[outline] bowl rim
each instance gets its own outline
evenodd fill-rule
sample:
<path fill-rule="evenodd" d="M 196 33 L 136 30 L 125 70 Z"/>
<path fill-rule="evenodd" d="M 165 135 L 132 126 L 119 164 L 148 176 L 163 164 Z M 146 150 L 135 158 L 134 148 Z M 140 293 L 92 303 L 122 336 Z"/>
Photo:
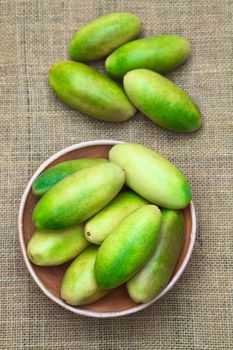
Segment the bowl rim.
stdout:
<path fill-rule="evenodd" d="M 192 225 L 190 242 L 187 251 L 186 255 L 180 267 L 168 284 L 162 291 L 162 292 L 149 302 L 141 304 L 126 310 L 109 312 L 100 312 L 81 309 L 77 307 L 70 306 L 50 292 L 43 284 L 38 277 L 32 267 L 32 265 L 27 255 L 23 232 L 23 218 L 24 210 L 27 198 L 32 186 L 33 182 L 46 167 L 58 158 L 72 151 L 85 147 L 103 145 L 114 145 L 123 143 L 127 143 L 125 141 L 109 140 L 102 139 L 104 140 L 87 141 L 69 146 L 57 152 L 44 161 L 35 172 L 29 181 L 25 189 L 20 202 L 18 218 L 18 229 L 20 245 L 25 264 L 30 274 L 38 286 L 44 293 L 50 299 L 67 310 L 79 315 L 100 318 L 109 318 L 129 315 L 144 309 L 158 300 L 172 289 L 183 273 L 190 259 L 194 246 L 196 238 L 196 234 L 197 220 L 195 207 L 193 201 L 190 202 L 191 221 Z"/>

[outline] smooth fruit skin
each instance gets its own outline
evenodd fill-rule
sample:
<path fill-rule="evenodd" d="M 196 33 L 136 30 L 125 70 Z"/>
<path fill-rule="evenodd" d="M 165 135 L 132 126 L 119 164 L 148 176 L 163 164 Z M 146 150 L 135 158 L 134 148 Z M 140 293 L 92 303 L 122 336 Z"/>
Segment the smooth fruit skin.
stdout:
<path fill-rule="evenodd" d="M 148 260 L 154 252 L 159 236 L 161 221 L 161 214 L 159 209 L 153 205 L 146 205 L 132 212 L 113 230 L 100 247 L 96 258 L 95 267 L 95 275 L 97 283 L 101 289 L 110 289 L 118 286 L 122 284 L 132 277 Z"/>
<path fill-rule="evenodd" d="M 136 40 L 127 43 L 115 50 L 107 59 L 105 63 L 106 71 L 114 77 L 120 79 L 129 71 L 141 68 L 152 70 L 159 73 L 165 73 L 173 69 L 185 61 L 188 57 L 190 53 L 190 46 L 188 40 L 183 37 L 175 35 L 164 35 L 160 36 Z"/>
<path fill-rule="evenodd" d="M 107 161 L 106 163 L 95 165 L 81 170 L 73 174 L 68 176 L 52 187 L 39 201 L 36 205 L 33 214 L 33 223 L 39 228 L 48 228 L 53 229 L 62 228 L 83 222 L 95 214 L 108 204 L 118 193 L 124 184 L 125 176 L 124 171 L 117 165 Z"/>
<path fill-rule="evenodd" d="M 162 220 L 160 238 L 156 249 L 152 257 L 147 263 L 132 279 L 127 282 L 127 289 L 130 297 L 137 303 L 145 303 L 154 299 L 166 286 L 171 278 L 180 254 L 183 243 L 184 235 L 184 219 L 181 211 L 163 209 L 161 210 L 162 216 Z"/>
<path fill-rule="evenodd" d="M 107 292 L 100 289 L 96 282 L 94 274 L 94 265 L 98 249 L 99 248 L 93 245 L 87 249 L 74 260 L 71 264 L 66 271 L 62 281 L 61 290 L 61 296 L 63 300 L 67 303 L 71 305 L 83 305 L 91 303 L 96 301 L 103 297 Z"/>
<path fill-rule="evenodd" d="M 48 266 L 59 265 L 64 263 L 74 258 L 90 245 L 90 242 L 87 241 L 84 234 L 84 225 L 77 225 L 75 226 L 61 230 L 38 230 L 34 232 L 28 244 L 27 248 L 27 252 L 28 256 L 32 262 L 36 265 L 43 266 Z"/>
<path fill-rule="evenodd" d="M 84 159 L 79 159 L 66 161 L 58 164 L 52 167 L 45 171 L 33 182 L 32 189 L 34 195 L 38 198 L 42 197 L 50 188 L 67 176 L 82 169 L 93 165 L 102 163 L 107 161 L 106 159 L 96 158 L 82 158 Z"/>
<path fill-rule="evenodd" d="M 106 56 L 116 48 L 121 45 L 137 37 L 139 34 L 141 26 L 138 17 L 131 13 L 122 12 L 120 13 L 111 13 L 96 19 L 83 27 L 75 33 L 70 43 L 69 52 L 72 59 L 82 62 L 88 62 L 97 60 Z"/>
<path fill-rule="evenodd" d="M 192 199 L 191 190 L 187 180 L 178 168 L 165 158 L 160 155 L 153 150 L 144 146 L 137 144 L 125 144 L 116 145 L 110 150 L 109 159 L 123 168 L 126 176 L 126 184 L 133 190 L 150 202 L 162 207 L 173 209 L 181 209 L 186 207 Z"/>
<path fill-rule="evenodd" d="M 131 101 L 139 110 L 153 121 L 163 127 L 172 130 L 180 132 L 193 132 L 200 128 L 202 123 L 200 112 L 195 103 L 187 93 L 169 80 L 155 72 L 145 69 L 137 69 L 127 73 L 124 78 L 124 87 L 128 97 Z"/>
<path fill-rule="evenodd" d="M 76 62 L 63 62 L 54 63 L 49 72 L 49 84 L 58 97 L 65 103 L 75 109 L 88 115 L 98 119 L 110 122 L 117 122 L 124 121 L 131 118 L 135 114 L 136 110 L 127 97 L 123 90 L 118 84 L 102 74 L 95 69 L 84 64 Z"/>
<path fill-rule="evenodd" d="M 121 221 L 130 213 L 136 209 L 149 203 L 146 201 L 133 191 L 125 191 L 117 196 L 104 208 L 88 221 L 85 225 L 85 235 L 87 239 L 91 242 L 95 244 L 101 245 L 104 240 Z"/>

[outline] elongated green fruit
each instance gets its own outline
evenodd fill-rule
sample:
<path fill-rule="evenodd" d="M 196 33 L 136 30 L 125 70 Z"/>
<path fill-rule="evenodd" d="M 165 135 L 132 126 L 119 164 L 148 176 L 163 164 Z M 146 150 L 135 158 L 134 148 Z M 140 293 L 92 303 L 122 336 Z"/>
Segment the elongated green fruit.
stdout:
<path fill-rule="evenodd" d="M 200 128 L 202 123 L 200 112 L 198 108 L 191 98 L 180 88 L 171 81 L 156 73 L 146 69 L 137 69 L 127 73 L 124 78 L 124 88 L 129 98 L 138 109 L 153 121 L 165 128 L 176 131 L 183 132 L 193 132 Z"/>
<path fill-rule="evenodd" d="M 124 183 L 125 177 L 124 171 L 117 165 L 107 161 L 106 163 L 95 165 L 81 170 L 73 174 L 68 176 L 52 187 L 39 201 L 36 205 L 33 214 L 33 221 L 38 228 L 49 228 L 54 229 L 66 227 L 83 222 L 98 212 L 105 206 L 117 195 Z"/>
<path fill-rule="evenodd" d="M 30 259 L 35 265 L 44 266 L 50 266 L 62 264 L 74 258 L 91 244 L 86 240 L 84 233 L 84 229 L 83 225 L 77 225 L 72 227 L 61 230 L 39 230 L 35 231 L 30 240 L 27 247 L 27 253 Z"/>
<path fill-rule="evenodd" d="M 160 238 L 156 250 L 151 258 L 133 278 L 127 282 L 127 287 L 129 295 L 135 302 L 144 303 L 151 301 L 153 299 L 165 288 L 169 281 L 175 268 L 183 244 L 184 234 L 184 222 L 182 212 L 174 210 L 164 209 L 161 211 L 162 215 L 162 220 Z"/>
<path fill-rule="evenodd" d="M 71 264 L 66 271 L 62 282 L 61 289 L 61 296 L 63 300 L 67 303 L 71 305 L 83 305 L 91 303 L 96 301 L 103 297 L 107 292 L 100 289 L 96 282 L 94 274 L 94 265 L 98 249 L 96 246 L 92 246 L 87 249 L 74 260 Z"/>
<path fill-rule="evenodd" d="M 139 19 L 133 13 L 121 12 L 119 13 L 111 13 L 96 19 L 83 27 L 74 34 L 70 44 L 69 51 L 72 59 L 82 62 L 88 62 L 97 60 L 106 56 L 116 48 L 124 43 L 137 37 L 140 31 L 140 27 L 141 27 Z"/>
<path fill-rule="evenodd" d="M 153 205 L 146 205 L 132 212 L 113 230 L 100 247 L 96 258 L 95 267 L 95 275 L 98 285 L 103 289 L 108 289 L 116 287 L 122 284 L 132 277 L 148 260 L 154 252 L 159 236 L 161 220 L 161 214 L 159 209 Z"/>
<path fill-rule="evenodd" d="M 106 71 L 114 77 L 117 78 L 122 78 L 129 71 L 141 68 L 148 69 L 161 73 L 166 73 L 182 63 L 188 58 L 190 51 L 189 42 L 185 38 L 175 35 L 163 35 L 161 36 L 135 40 L 125 44 L 114 51 L 107 59 L 105 63 Z"/>
<path fill-rule="evenodd" d="M 95 244 L 101 244 L 105 239 L 118 224 L 130 213 L 136 209 L 149 203 L 146 201 L 133 191 L 127 191 L 122 193 L 121 193 L 116 197 L 104 208 L 88 221 L 85 226 L 85 235 L 87 239 L 91 242 Z"/>
<path fill-rule="evenodd" d="M 78 62 L 60 62 L 54 64 L 51 68 L 49 74 L 49 81 L 50 85 L 59 98 L 64 102 L 73 108 L 88 115 L 98 119 L 110 122 L 117 122 L 124 121 L 130 118 L 135 114 L 136 110 L 135 108 L 128 99 L 122 88 L 116 83 L 93 68 Z"/>
<path fill-rule="evenodd" d="M 123 168 L 126 175 L 126 184 L 137 193 L 147 200 L 162 207 L 173 209 L 181 209 L 187 206 L 191 199 L 191 190 L 188 181 L 176 166 L 153 150 L 138 144 L 126 144 L 115 145 L 110 151 L 109 156 L 110 160 Z"/>
<path fill-rule="evenodd" d="M 72 160 L 63 162 L 53 166 L 44 172 L 34 181 L 32 186 L 32 190 L 35 196 L 39 198 L 43 195 L 53 186 L 67 176 L 82 169 L 93 165 L 102 163 L 107 161 L 106 159 L 96 158 L 84 158 L 82 159 Z"/>

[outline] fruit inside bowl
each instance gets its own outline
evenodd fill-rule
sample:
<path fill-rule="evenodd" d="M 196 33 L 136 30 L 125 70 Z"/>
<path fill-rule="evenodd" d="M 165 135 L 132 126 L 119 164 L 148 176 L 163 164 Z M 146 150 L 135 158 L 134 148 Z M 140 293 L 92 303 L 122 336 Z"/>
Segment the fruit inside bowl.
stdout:
<path fill-rule="evenodd" d="M 129 314 L 144 308 L 165 294 L 175 283 L 182 273 L 191 255 L 195 239 L 195 213 L 191 198 L 191 192 L 186 179 L 175 166 L 153 151 L 139 145 L 125 144 L 115 141 L 96 141 L 72 146 L 56 154 L 45 162 L 32 177 L 26 189 L 20 206 L 19 225 L 20 241 L 25 261 L 30 272 L 39 286 L 50 298 L 70 311 L 80 314 L 97 317 L 111 317 Z M 89 290 L 81 274 L 86 275 L 79 269 L 85 262 L 88 269 L 90 286 Z M 52 235 L 59 240 L 55 250 L 51 250 L 54 240 Z M 43 254 L 47 248 L 49 254 Z M 83 292 L 88 294 L 83 298 Z M 76 209 L 81 205 L 81 210 Z M 75 240 L 76 234 L 79 240 Z"/>

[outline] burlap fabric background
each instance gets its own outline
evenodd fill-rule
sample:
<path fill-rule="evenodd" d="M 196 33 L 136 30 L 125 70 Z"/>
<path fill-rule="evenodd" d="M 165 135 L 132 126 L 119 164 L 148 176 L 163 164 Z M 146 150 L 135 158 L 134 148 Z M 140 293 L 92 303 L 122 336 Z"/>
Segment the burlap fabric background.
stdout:
<path fill-rule="evenodd" d="M 0 129 L 1 175 L 0 196 L 1 210 L 0 215 L 1 233 L 0 240 L 1 322 L 0 349 L 71 349 L 100 350 L 135 349 L 145 350 L 160 349 L 232 349 L 232 250 L 232 169 L 233 165 L 232 78 L 232 22 L 233 4 L 231 0 L 185 1 L 119 0 L 115 1 L 95 0 L 48 1 L 42 0 L 26 1 L 14 0 L 2 1 L 0 11 L 1 30 L 0 53 L 1 112 Z M 94 140 L 108 138 L 141 143 L 154 148 L 172 160 L 184 171 L 191 183 L 199 220 L 198 235 L 195 250 L 188 268 L 176 288 L 160 301 L 144 311 L 128 317 L 108 320 L 86 318 L 69 313 L 50 301 L 37 287 L 26 270 L 19 247 L 16 224 L 19 201 L 25 186 L 33 173 L 46 158 L 66 146 L 86 140 Z M 204 120 L 204 126 L 200 131 L 191 135 L 179 135 L 159 128 L 139 113 L 129 122 L 115 125 L 93 120 L 65 106 L 53 94 L 47 84 L 48 69 L 53 62 L 68 59 L 67 46 L 74 30 L 96 17 L 112 11 L 132 11 L 142 19 L 144 36 L 167 33 L 183 34 L 191 41 L 192 55 L 189 61 L 168 76 L 190 93 L 200 106 Z"/>

